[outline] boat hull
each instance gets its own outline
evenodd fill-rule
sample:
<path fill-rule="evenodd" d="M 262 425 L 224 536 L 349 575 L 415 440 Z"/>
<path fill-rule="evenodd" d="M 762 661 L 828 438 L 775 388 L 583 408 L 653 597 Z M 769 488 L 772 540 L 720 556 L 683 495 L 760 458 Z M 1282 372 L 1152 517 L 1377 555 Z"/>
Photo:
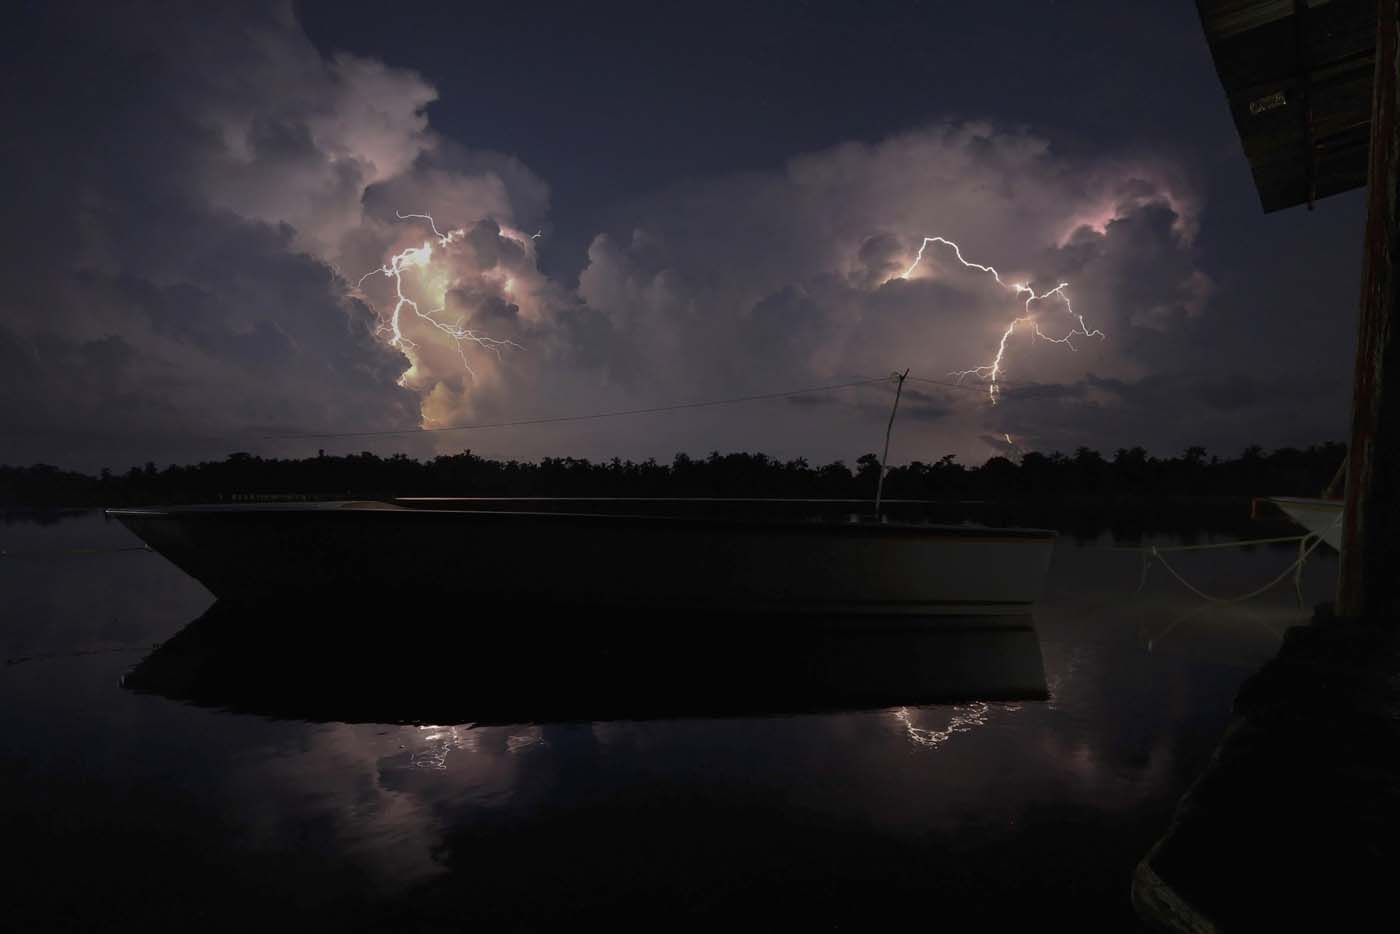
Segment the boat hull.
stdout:
<path fill-rule="evenodd" d="M 1341 545 L 1343 501 L 1339 499 L 1328 499 L 1293 497 L 1268 497 L 1268 499 L 1299 525 L 1311 533 L 1320 537 L 1333 548 L 1340 551 Z"/>
<path fill-rule="evenodd" d="M 839 614 L 1011 614 L 1027 612 L 1041 590 L 1053 549 L 1054 534 L 1046 531 L 904 524 L 751 521 L 653 516 L 389 508 L 355 505 L 320 504 L 288 507 L 198 507 L 110 511 L 134 533 L 222 599 L 242 601 L 293 598 L 420 602 L 429 600 L 598 605 Z"/>

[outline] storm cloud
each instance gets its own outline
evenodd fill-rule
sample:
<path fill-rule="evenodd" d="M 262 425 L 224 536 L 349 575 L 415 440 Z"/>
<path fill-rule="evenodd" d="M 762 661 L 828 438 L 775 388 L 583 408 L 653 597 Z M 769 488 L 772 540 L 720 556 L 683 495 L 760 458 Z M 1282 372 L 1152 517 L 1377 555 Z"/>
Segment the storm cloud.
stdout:
<path fill-rule="evenodd" d="M 847 461 L 877 446 L 893 388 L 887 384 L 794 401 L 516 430 L 489 436 L 453 434 L 277 440 L 280 436 L 388 431 L 597 412 L 851 382 L 909 368 L 927 382 L 908 388 L 894 459 L 981 458 L 1015 448 L 1215 443 L 1253 414 L 1305 410 L 1295 432 L 1324 431 L 1343 391 L 1339 380 L 1289 381 L 1279 362 L 1242 354 L 1244 331 L 1219 311 L 1223 292 L 1199 259 L 1203 201 L 1182 165 L 1123 146 L 1065 155 L 1044 132 L 985 119 L 932 122 L 893 136 L 797 154 L 778 167 L 679 183 L 610 210 L 575 275 L 545 275 L 551 189 L 519 159 L 442 135 L 429 118 L 439 94 L 424 74 L 367 57 L 318 51 L 286 2 L 199 11 L 159 4 L 54 14 L 20 66 L 44 91 L 5 99 L 6 126 L 26 128 L 0 151 L 10 197 L 0 329 L 0 462 L 48 461 L 85 468 L 213 457 L 238 449 L 280 454 L 369 447 L 422 454 L 468 446 L 511 456 L 645 457 L 726 448 Z M 1105 335 L 1054 344 L 1026 322 L 1005 337 L 1002 401 L 994 406 L 979 375 L 953 375 L 992 363 L 1009 325 L 1025 311 L 1016 283 L 1044 292 L 1063 282 L 1072 304 L 1036 302 L 1033 322 L 1047 338 L 1070 337 L 1079 319 Z M 968 261 L 996 267 L 1001 279 L 961 264 L 944 244 L 930 244 L 908 278 L 925 236 L 956 240 Z M 400 287 L 431 322 L 403 309 L 402 340 L 388 326 Z M 388 276 L 395 254 L 426 249 L 424 262 Z M 1294 441 L 1285 429 L 1257 441 Z"/>

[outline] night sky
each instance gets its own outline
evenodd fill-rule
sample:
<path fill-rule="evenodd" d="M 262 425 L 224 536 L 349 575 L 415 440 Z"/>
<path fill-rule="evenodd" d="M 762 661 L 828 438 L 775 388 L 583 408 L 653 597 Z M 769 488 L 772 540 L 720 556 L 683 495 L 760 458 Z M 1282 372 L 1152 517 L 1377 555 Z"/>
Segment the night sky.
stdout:
<path fill-rule="evenodd" d="M 610 411 L 843 383 L 905 369 L 932 381 L 992 362 L 1024 299 L 935 243 L 905 279 L 925 236 L 957 241 L 965 258 L 1043 293 L 1066 281 L 1074 313 L 1052 296 L 1007 338 L 998 405 L 975 372 L 959 388 L 910 382 L 890 457 L 896 462 L 954 454 L 971 463 L 1008 450 L 1143 447 L 1165 455 L 1199 444 L 1216 453 L 1343 439 L 1347 423 L 1363 219 L 1361 193 L 1263 216 L 1190 1 L 1052 3 L 358 4 L 309 0 L 299 4 L 24 4 L 7 17 L 0 168 L 5 186 L 4 290 L 0 292 L 0 463 L 46 462 L 81 469 L 200 460 L 242 450 L 263 454 L 473 450 L 493 456 L 669 457 L 720 449 L 849 462 L 880 445 L 892 390 L 887 384 L 738 406 L 487 431 L 287 439 L 292 435 L 388 431 Z M 404 307 L 394 333 L 395 283 L 433 322 Z M 398 280 L 376 270 L 405 256 Z M 446 243 L 424 221 L 395 214 L 431 214 Z"/>

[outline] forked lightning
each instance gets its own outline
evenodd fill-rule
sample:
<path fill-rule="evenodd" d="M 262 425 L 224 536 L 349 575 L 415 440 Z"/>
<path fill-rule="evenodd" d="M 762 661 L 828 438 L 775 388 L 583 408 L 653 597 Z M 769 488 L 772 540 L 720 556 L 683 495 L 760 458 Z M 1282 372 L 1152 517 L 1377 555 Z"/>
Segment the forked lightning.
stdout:
<path fill-rule="evenodd" d="M 1069 283 L 1062 282 L 1047 291 L 1039 293 L 1025 283 L 1005 283 L 995 267 L 971 262 L 964 258 L 957 243 L 940 236 L 924 237 L 913 262 L 899 277 L 907 280 L 923 260 L 925 251 L 930 244 L 939 244 L 950 248 L 958 262 L 965 267 L 990 274 L 997 283 L 1017 296 L 1026 296 L 1023 306 L 1024 315 L 1013 319 L 1002 334 L 994 360 L 989 364 L 950 373 L 960 381 L 972 375 L 987 381 L 990 401 L 995 405 L 1001 393 L 999 381 L 1003 373 L 1003 364 L 1008 340 L 1018 325 L 1025 323 L 1031 325 L 1033 336 L 1051 343 L 1062 344 L 1074 350 L 1074 338 L 1078 336 L 1105 338 L 1104 333 L 1097 329 L 1091 329 L 1074 309 L 1065 291 Z M 1041 330 L 1032 310 L 1031 305 L 1054 297 L 1060 301 L 1076 323 L 1063 337 L 1051 337 Z"/>
<path fill-rule="evenodd" d="M 365 280 L 379 273 L 395 281 L 396 303 L 386 322 L 383 318 L 375 333 L 389 335 L 388 342 L 390 346 L 407 350 L 413 350 L 417 345 L 402 332 L 402 312 L 406 305 L 420 319 L 427 322 L 453 340 L 468 374 L 475 377 L 464 350 L 464 344 L 472 343 L 491 351 L 499 357 L 502 346 L 523 349 L 513 341 L 492 338 L 465 327 L 460 319 L 455 324 L 439 320 L 437 316 L 445 310 L 446 289 L 439 307 L 429 312 L 423 312 L 418 303 L 404 293 L 403 271 L 417 267 L 427 267 L 433 259 L 434 247 L 431 240 L 425 240 L 421 246 L 408 248 L 392 256 L 386 264 L 367 273 L 358 280 L 356 288 L 362 287 Z M 422 219 L 428 222 L 440 248 L 444 249 L 465 236 L 466 232 L 463 228 L 454 229 L 445 234 L 438 230 L 433 218 L 426 214 L 404 214 L 396 212 L 398 219 Z"/>

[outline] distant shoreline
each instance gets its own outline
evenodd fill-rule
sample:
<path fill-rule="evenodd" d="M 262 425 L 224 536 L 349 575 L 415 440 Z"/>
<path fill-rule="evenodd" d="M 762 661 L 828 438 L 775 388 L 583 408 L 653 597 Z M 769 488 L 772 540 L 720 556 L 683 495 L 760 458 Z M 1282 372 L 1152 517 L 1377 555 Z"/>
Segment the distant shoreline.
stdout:
<path fill-rule="evenodd" d="M 153 463 L 118 474 L 105 470 L 96 476 L 45 465 L 0 468 L 0 510 L 54 510 L 142 505 L 291 500 L 385 499 L 420 496 L 639 498 L 729 498 L 873 501 L 880 472 L 879 458 L 867 453 L 850 466 L 840 461 L 818 466 L 803 460 L 780 461 L 759 453 L 714 453 L 702 459 L 679 454 L 670 463 L 548 458 L 535 462 L 492 460 L 467 452 L 420 461 L 401 455 L 383 457 L 370 453 L 290 459 L 265 459 L 238 452 L 220 461 L 157 468 Z M 979 466 L 962 465 L 949 455 L 934 463 L 914 462 L 889 468 L 884 483 L 885 502 L 916 504 L 934 513 L 1100 514 L 1247 510 L 1253 497 L 1282 495 L 1317 496 L 1334 483 L 1346 450 L 1342 444 L 1331 443 L 1266 452 L 1256 445 L 1231 458 L 1209 457 L 1202 448 L 1192 448 L 1175 457 L 1153 457 L 1141 448 L 1121 449 L 1107 456 L 1083 447 L 1071 454 L 1028 452 L 1016 460 L 995 456 Z"/>

